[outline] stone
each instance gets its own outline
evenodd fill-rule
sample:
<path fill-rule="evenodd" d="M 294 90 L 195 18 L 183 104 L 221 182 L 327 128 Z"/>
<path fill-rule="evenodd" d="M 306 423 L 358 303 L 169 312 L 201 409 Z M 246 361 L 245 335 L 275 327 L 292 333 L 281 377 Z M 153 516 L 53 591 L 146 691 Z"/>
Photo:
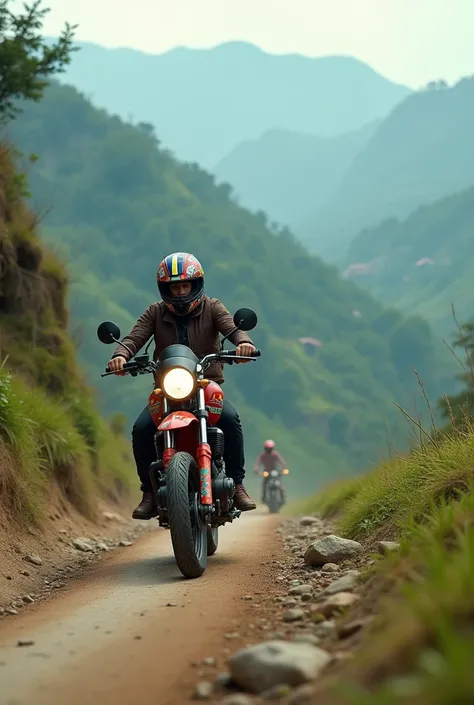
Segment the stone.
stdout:
<path fill-rule="evenodd" d="M 313 628 L 313 631 L 316 636 L 323 638 L 335 632 L 336 626 L 334 622 L 330 620 L 326 620 L 319 623 Z"/>
<path fill-rule="evenodd" d="M 325 617 L 328 618 L 337 613 L 345 610 L 353 605 L 359 598 L 359 596 L 352 593 L 341 592 L 330 597 L 322 603 L 313 606 L 311 611 L 312 613 L 321 614 Z"/>
<path fill-rule="evenodd" d="M 388 541 L 380 541 L 377 545 L 377 549 L 380 554 L 384 555 L 388 555 L 392 553 L 398 552 L 400 549 L 400 544 L 396 542 Z"/>
<path fill-rule="evenodd" d="M 322 572 L 337 572 L 341 569 L 340 568 L 337 564 L 333 563 L 327 563 L 322 566 Z"/>
<path fill-rule="evenodd" d="M 218 689 L 224 689 L 229 687 L 231 683 L 231 674 L 228 672 L 222 672 L 217 675 L 214 681 L 214 687 Z"/>
<path fill-rule="evenodd" d="M 305 643 L 298 643 L 282 641 L 269 641 L 244 648 L 236 652 L 229 660 L 230 669 L 233 682 L 246 691 L 259 694 L 283 683 L 293 687 L 315 680 L 329 663 L 331 659 L 329 654 L 315 646 Z"/>
<path fill-rule="evenodd" d="M 21 639 L 17 641 L 17 646 L 21 647 L 25 647 L 34 645 L 35 642 L 33 640 L 25 639 Z"/>
<path fill-rule="evenodd" d="M 41 566 L 43 564 L 43 560 L 37 555 L 35 554 L 31 554 L 24 557 L 24 560 L 32 564 L 37 566 Z"/>
<path fill-rule="evenodd" d="M 305 516 L 300 519 L 300 525 L 303 526 L 311 526 L 315 524 L 319 524 L 320 522 L 319 518 L 311 516 Z"/>
<path fill-rule="evenodd" d="M 311 585 L 305 584 L 301 584 L 293 587 L 289 589 L 289 595 L 301 595 L 308 594 L 312 593 L 312 589 Z"/>
<path fill-rule="evenodd" d="M 283 621 L 288 622 L 292 622 L 297 621 L 303 618 L 305 613 L 302 609 L 293 608 L 285 611 L 282 617 Z"/>
<path fill-rule="evenodd" d="M 34 599 L 28 594 L 22 597 L 23 602 L 29 604 L 34 602 Z"/>
<path fill-rule="evenodd" d="M 126 540 L 121 539 L 119 543 L 119 546 L 124 547 L 128 547 L 133 545 L 133 542 Z"/>
<path fill-rule="evenodd" d="M 202 681 L 196 685 L 194 695 L 194 699 L 201 700 L 206 700 L 210 699 L 213 693 L 214 688 L 212 683 L 208 681 Z"/>
<path fill-rule="evenodd" d="M 100 542 L 97 544 L 97 548 L 102 551 L 107 552 L 105 551 L 109 551 L 109 548 L 105 542 Z"/>
<path fill-rule="evenodd" d="M 302 642 L 309 643 L 316 646 L 320 643 L 320 637 L 319 637 L 312 633 L 303 632 L 294 636 L 293 641 L 298 642 Z"/>
<path fill-rule="evenodd" d="M 88 540 L 83 538 L 76 538 L 71 541 L 73 547 L 80 551 L 85 553 L 94 551 L 94 547 L 90 544 Z"/>
<path fill-rule="evenodd" d="M 232 694 L 225 697 L 219 701 L 219 705 L 253 705 L 253 700 L 248 696 L 243 694 L 239 694 L 235 693 L 237 694 Z"/>
<path fill-rule="evenodd" d="M 356 570 L 352 570 L 330 584 L 322 591 L 321 596 L 327 596 L 334 595 L 341 592 L 350 592 L 357 587 L 360 574 L 360 572 Z"/>
<path fill-rule="evenodd" d="M 307 565 L 316 566 L 322 566 L 328 563 L 334 563 L 338 564 L 350 558 L 360 555 L 363 549 L 360 543 L 333 535 L 329 535 L 312 543 L 306 550 L 304 556 L 304 560 Z"/>

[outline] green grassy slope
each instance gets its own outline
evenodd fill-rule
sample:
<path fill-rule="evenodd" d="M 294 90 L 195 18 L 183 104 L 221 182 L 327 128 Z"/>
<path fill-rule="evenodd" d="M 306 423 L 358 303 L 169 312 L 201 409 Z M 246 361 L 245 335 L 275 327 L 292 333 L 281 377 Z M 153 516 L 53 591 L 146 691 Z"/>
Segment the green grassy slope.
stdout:
<path fill-rule="evenodd" d="M 60 487 L 65 498 L 86 516 L 93 517 L 98 496 L 118 499 L 130 490 L 132 474 L 131 455 L 124 438 L 115 434 L 97 412 L 76 360 L 75 347 L 68 333 L 67 276 L 62 264 L 40 243 L 36 228 L 36 217 L 25 205 L 25 179 L 14 169 L 12 148 L 0 143 L 0 463 L 0 488 L 1 522 L 41 522 L 52 483 Z"/>

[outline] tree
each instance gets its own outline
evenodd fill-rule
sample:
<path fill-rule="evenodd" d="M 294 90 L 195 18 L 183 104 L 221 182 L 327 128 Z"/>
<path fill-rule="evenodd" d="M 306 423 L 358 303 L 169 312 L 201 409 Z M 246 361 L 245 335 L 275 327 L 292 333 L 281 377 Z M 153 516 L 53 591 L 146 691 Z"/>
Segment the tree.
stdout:
<path fill-rule="evenodd" d="M 22 12 L 15 14 L 10 11 L 11 0 L 0 0 L 0 124 L 15 117 L 21 111 L 17 103 L 21 99 L 39 101 L 52 75 L 62 72 L 70 60 L 70 53 L 76 49 L 72 46 L 72 42 L 76 26 L 66 25 L 58 40 L 52 44 L 45 41 L 41 33 L 44 17 L 50 10 L 42 7 L 43 0 L 36 0 L 30 5 L 25 4 Z"/>

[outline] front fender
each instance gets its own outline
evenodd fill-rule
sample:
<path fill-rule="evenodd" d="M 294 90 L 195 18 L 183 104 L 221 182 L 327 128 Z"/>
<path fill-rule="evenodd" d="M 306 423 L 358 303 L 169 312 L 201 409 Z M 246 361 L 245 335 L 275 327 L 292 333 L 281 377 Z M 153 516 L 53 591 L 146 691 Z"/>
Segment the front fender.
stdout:
<path fill-rule="evenodd" d="M 193 423 L 198 423 L 198 419 L 191 413 L 186 411 L 174 411 L 167 416 L 158 426 L 158 430 L 163 431 L 170 431 L 186 427 Z"/>

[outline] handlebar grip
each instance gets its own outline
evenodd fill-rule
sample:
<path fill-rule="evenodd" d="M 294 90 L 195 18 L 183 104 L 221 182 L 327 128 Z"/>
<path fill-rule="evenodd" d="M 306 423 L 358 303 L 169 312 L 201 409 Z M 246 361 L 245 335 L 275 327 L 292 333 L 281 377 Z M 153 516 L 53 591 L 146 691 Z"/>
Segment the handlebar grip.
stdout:
<path fill-rule="evenodd" d="M 237 356 L 237 354 L 235 350 L 231 351 L 223 351 L 222 354 L 226 356 L 233 357 Z M 257 357 L 261 356 L 261 350 L 257 349 L 250 355 L 247 357 Z"/>
<path fill-rule="evenodd" d="M 136 362 L 128 362 L 123 365 L 122 371 L 126 372 L 129 371 L 134 370 L 138 367 Z M 100 376 L 108 376 L 106 375 L 116 374 L 107 366 L 105 370 L 105 373 Z"/>

